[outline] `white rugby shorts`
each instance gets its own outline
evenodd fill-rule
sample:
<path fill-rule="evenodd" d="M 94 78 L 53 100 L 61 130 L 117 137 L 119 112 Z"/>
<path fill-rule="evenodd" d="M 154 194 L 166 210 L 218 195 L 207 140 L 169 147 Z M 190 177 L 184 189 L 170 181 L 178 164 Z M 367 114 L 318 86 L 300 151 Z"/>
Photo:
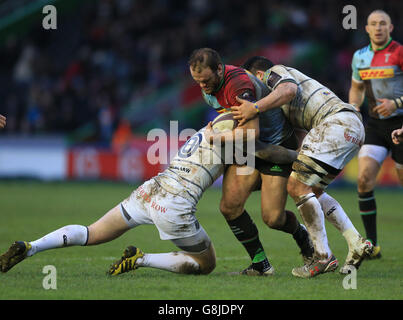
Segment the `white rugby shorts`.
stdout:
<path fill-rule="evenodd" d="M 329 116 L 317 126 L 309 131 L 303 140 L 301 145 L 301 149 L 299 153 L 321 161 L 337 169 L 343 169 L 350 160 L 356 155 L 364 141 L 365 135 L 365 130 L 360 118 L 354 112 L 342 111 Z"/>
<path fill-rule="evenodd" d="M 195 205 L 185 198 L 169 193 L 158 184 L 154 179 L 150 179 L 133 191 L 129 198 L 121 202 L 120 209 L 122 215 L 130 228 L 145 224 L 153 224 L 157 227 L 161 240 L 168 240 L 179 239 L 192 236 L 196 234 L 201 230 L 200 225 L 194 214 L 196 210 Z"/>

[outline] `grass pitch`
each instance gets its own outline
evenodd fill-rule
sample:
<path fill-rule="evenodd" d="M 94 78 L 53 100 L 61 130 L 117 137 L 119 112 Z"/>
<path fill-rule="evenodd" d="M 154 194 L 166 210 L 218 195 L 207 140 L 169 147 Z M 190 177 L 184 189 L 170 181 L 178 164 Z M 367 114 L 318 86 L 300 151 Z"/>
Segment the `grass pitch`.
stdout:
<path fill-rule="evenodd" d="M 260 217 L 260 193 L 254 193 L 247 202 L 247 209 L 256 223 L 267 254 L 276 271 L 275 276 L 267 278 L 235 276 L 228 273 L 246 268 L 250 262 L 245 250 L 236 240 L 218 209 L 220 190 L 212 188 L 205 193 L 198 206 L 197 217 L 213 241 L 217 255 L 217 268 L 208 276 L 180 275 L 149 268 L 141 268 L 133 272 L 116 277 L 106 276 L 109 265 L 120 256 L 126 246 L 132 243 L 148 253 L 175 251 L 176 247 L 169 241 L 160 241 L 157 230 L 152 226 L 141 226 L 131 230 L 118 239 L 98 246 L 84 247 L 72 247 L 42 252 L 24 261 L 5 274 L 0 274 L 0 299 L 35 300 L 49 299 L 72 300 L 124 300 L 128 299 L 143 300 L 292 300 L 308 299 L 331 300 L 403 299 L 403 275 L 402 226 L 403 194 L 401 189 L 376 191 L 378 210 L 378 234 L 383 256 L 380 260 L 364 261 L 357 275 L 356 289 L 344 289 L 343 282 L 344 277 L 337 272 L 318 276 L 312 279 L 300 279 L 292 276 L 291 269 L 303 263 L 295 243 L 290 235 L 267 228 Z M 0 253 L 4 252 L 14 240 L 32 241 L 64 225 L 73 224 L 89 225 L 131 193 L 135 186 L 118 183 L 53 183 L 2 181 L 0 185 Z M 365 234 L 358 211 L 357 197 L 354 189 L 330 189 L 329 193 L 339 200 L 360 233 Z M 328 238 L 332 250 L 342 265 L 347 253 L 347 246 L 343 237 L 334 227 L 327 223 Z M 46 265 L 55 266 L 57 273 L 57 289 L 44 289 L 43 282 L 47 274 L 42 272 Z M 298 212 L 290 198 L 286 208 Z"/>

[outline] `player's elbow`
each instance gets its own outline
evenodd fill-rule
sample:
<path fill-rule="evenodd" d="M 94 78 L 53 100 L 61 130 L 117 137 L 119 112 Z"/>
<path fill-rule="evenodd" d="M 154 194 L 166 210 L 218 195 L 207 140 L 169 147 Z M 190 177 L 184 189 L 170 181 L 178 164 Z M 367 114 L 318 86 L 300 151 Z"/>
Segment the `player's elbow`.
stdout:
<path fill-rule="evenodd" d="M 281 90 L 281 95 L 283 98 L 285 102 L 285 103 L 290 101 L 294 99 L 297 93 L 298 88 L 297 84 L 296 84 L 292 82 L 283 82 L 285 83 L 280 84 L 278 88 Z"/>

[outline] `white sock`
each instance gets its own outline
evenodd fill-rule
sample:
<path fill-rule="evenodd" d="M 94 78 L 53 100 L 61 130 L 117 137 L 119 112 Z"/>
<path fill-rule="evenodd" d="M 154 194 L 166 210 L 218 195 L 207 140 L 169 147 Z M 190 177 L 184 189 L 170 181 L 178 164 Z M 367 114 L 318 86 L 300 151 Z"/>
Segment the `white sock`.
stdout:
<path fill-rule="evenodd" d="M 88 231 L 87 227 L 79 225 L 68 225 L 52 232 L 37 240 L 30 242 L 32 248 L 27 252 L 27 256 L 31 256 L 39 252 L 50 249 L 79 245 L 85 245 L 87 241 L 88 235 Z"/>
<path fill-rule="evenodd" d="M 200 265 L 191 257 L 181 252 L 170 252 L 168 253 L 144 254 L 144 256 L 138 259 L 136 263 L 141 267 L 150 267 L 173 272 L 177 273 L 190 274 L 194 274 L 199 273 Z"/>
<path fill-rule="evenodd" d="M 321 260 L 329 258 L 332 254 L 328 244 L 327 234 L 326 232 L 324 215 L 319 202 L 316 198 L 313 193 L 304 196 L 305 200 L 302 204 L 298 205 L 298 209 L 310 236 L 314 246 L 315 253 Z"/>
<path fill-rule="evenodd" d="M 326 193 L 323 193 L 318 199 L 324 213 L 326 219 L 342 233 L 348 244 L 349 248 L 353 247 L 357 242 L 360 238 L 360 235 L 343 209 L 339 203 L 332 197 Z"/>

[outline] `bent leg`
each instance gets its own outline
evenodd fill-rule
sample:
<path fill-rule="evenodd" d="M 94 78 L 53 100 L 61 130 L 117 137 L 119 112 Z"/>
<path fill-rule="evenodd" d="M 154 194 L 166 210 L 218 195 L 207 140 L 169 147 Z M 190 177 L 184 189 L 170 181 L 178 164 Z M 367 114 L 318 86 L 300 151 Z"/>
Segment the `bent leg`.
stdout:
<path fill-rule="evenodd" d="M 287 215 L 285 212 L 285 207 L 287 199 L 287 184 L 288 178 L 280 176 L 262 175 L 261 174 L 262 181 L 261 196 L 262 218 L 266 225 L 271 228 L 283 231 L 289 233 L 294 233 L 298 227 L 298 223 L 296 219 L 287 219 Z"/>
<path fill-rule="evenodd" d="M 140 267 L 151 267 L 176 273 L 187 274 L 209 274 L 214 270 L 216 263 L 215 249 L 209 237 L 202 227 L 201 227 L 199 232 L 193 236 L 185 238 L 170 240 L 179 248 L 183 250 L 178 252 L 160 253 L 144 253 L 143 257 L 137 259 L 136 264 Z"/>
<path fill-rule="evenodd" d="M 222 197 L 220 203 L 220 211 L 224 217 L 228 221 L 233 220 L 240 216 L 244 211 L 244 206 L 246 201 L 251 193 L 259 182 L 259 174 L 257 170 L 254 170 L 252 174 L 248 175 L 241 175 L 237 174 L 237 169 L 240 168 L 236 165 L 230 165 L 227 169 L 224 175 L 222 187 Z"/>

